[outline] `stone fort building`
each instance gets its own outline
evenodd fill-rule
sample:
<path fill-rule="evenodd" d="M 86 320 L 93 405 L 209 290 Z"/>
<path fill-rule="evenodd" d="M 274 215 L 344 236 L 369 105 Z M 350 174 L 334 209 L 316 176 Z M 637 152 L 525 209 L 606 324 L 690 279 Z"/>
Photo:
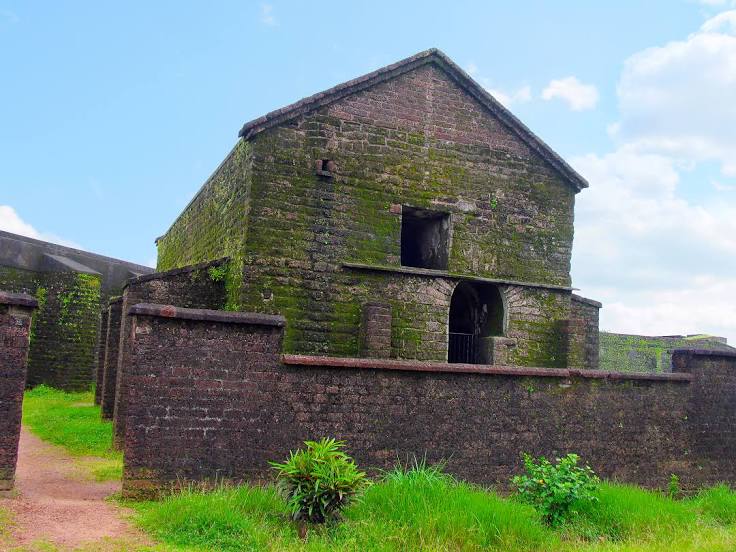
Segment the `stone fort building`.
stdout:
<path fill-rule="evenodd" d="M 237 144 L 166 233 L 158 239 L 158 271 L 226 257 L 231 260 L 227 276 L 228 308 L 286 316 L 284 351 L 290 353 L 548 367 L 597 367 L 597 320 L 599 304 L 573 295 L 570 275 L 575 195 L 589 184 L 522 123 L 440 51 L 429 50 L 244 124 Z"/>
<path fill-rule="evenodd" d="M 158 272 L 131 277 L 107 306 L 101 351 L 102 413 L 114 421 L 115 444 L 124 450 L 123 494 L 146 497 L 189 481 L 261 479 L 270 475 L 268 461 L 282 458 L 307 440 L 327 436 L 345 440 L 357 461 L 368 469 L 388 468 L 398 460 L 425 457 L 428 462 L 446 461 L 449 472 L 469 481 L 504 485 L 519 469 L 521 452 L 553 456 L 576 452 L 604 477 L 663 488 L 674 472 L 686 488 L 736 479 L 736 353 L 732 350 L 706 350 L 702 340 L 632 337 L 642 354 L 620 356 L 599 370 L 598 302 L 574 295 L 570 275 L 575 196 L 588 184 L 519 121 L 442 53 L 432 49 L 246 123 L 234 148 L 163 237 L 158 238 Z M 18 380 L 24 374 L 23 355 L 34 298 L 0 294 L 0 330 L 14 335 L 9 353 Z M 12 379 L 0 392 L 0 408 L 12 413 L 4 433 L 17 439 L 21 385 Z M 0 479 L 12 480 L 13 454 L 0 459 Z"/>

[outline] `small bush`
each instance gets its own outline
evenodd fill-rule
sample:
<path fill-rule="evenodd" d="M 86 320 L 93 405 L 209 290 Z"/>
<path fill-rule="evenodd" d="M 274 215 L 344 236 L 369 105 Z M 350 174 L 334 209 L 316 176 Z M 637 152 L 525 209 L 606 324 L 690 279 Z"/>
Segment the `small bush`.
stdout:
<path fill-rule="evenodd" d="M 670 479 L 668 485 L 668 495 L 670 499 L 675 499 L 679 496 L 681 492 L 680 483 L 680 478 L 675 474 L 671 474 Z"/>
<path fill-rule="evenodd" d="M 552 526 L 558 526 L 575 514 L 577 506 L 598 501 L 596 494 L 600 481 L 591 468 L 587 465 L 583 467 L 577 465 L 579 457 L 575 454 L 569 454 L 563 458 L 558 458 L 556 464 L 552 464 L 544 456 L 536 460 L 524 453 L 525 475 L 512 477 L 512 481 L 522 502 L 532 505 L 543 517 L 546 523 Z"/>
<path fill-rule="evenodd" d="M 318 442 L 310 441 L 305 442 L 306 448 L 290 453 L 289 459 L 283 463 L 271 462 L 272 467 L 277 471 L 280 490 L 287 500 L 288 507 L 294 520 L 302 520 L 314 523 L 322 523 L 336 517 L 343 508 L 359 495 L 369 484 L 366 474 L 358 469 L 353 459 L 343 452 L 344 442 L 333 439 L 324 438 Z"/>

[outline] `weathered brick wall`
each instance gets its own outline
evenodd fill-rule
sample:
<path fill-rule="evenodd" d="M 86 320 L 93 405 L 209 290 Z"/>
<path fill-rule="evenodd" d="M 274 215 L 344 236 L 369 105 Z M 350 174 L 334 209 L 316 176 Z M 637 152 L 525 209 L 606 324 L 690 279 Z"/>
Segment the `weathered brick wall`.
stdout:
<path fill-rule="evenodd" d="M 586 370 L 492 367 L 393 360 L 295 356 L 280 357 L 281 334 L 274 319 L 257 322 L 251 314 L 206 312 L 143 304 L 132 311 L 129 365 L 126 375 L 131 397 L 126 415 L 124 493 L 140 496 L 180 479 L 257 478 L 267 476 L 269 460 L 280 459 L 306 439 L 331 436 L 346 440 L 361 465 L 371 468 L 389 468 L 397 458 L 426 455 L 429 462 L 448 460 L 448 470 L 469 481 L 504 484 L 519 469 L 521 451 L 552 456 L 571 452 L 579 453 L 602 475 L 651 487 L 665 486 L 671 473 L 678 474 L 686 487 L 727 479 L 736 482 L 734 449 L 736 413 L 731 406 L 736 398 L 736 357 L 686 360 L 675 374 L 625 374 Z"/>
<path fill-rule="evenodd" d="M 123 297 L 115 297 L 110 300 L 107 312 L 107 318 L 105 340 L 105 355 L 103 365 L 103 372 L 101 402 L 101 416 L 105 419 L 112 419 L 114 414 L 117 379 L 118 357 L 122 317 Z"/>
<path fill-rule="evenodd" d="M 568 367 L 574 368 L 593 369 L 599 369 L 599 311 L 602 305 L 598 302 L 576 295 L 572 293 L 571 314 L 568 329 L 569 344 L 568 349 Z"/>
<path fill-rule="evenodd" d="M 30 295 L 11 293 L 0 291 L 0 491 L 7 491 L 13 487 L 21 423 L 22 403 L 27 371 L 27 360 L 32 312 L 37 306 L 37 300 Z"/>
<path fill-rule="evenodd" d="M 124 367 L 128 365 L 130 331 L 130 319 L 126 314 L 132 305 L 143 302 L 166 304 L 175 304 L 190 308 L 225 309 L 228 305 L 226 272 L 229 262 L 227 258 L 212 261 L 143 276 L 129 281 L 124 290 L 118 344 L 116 355 L 116 371 L 115 375 L 113 420 L 114 424 L 114 445 L 121 448 L 124 431 L 126 400 L 126 389 L 124 377 Z"/>
<path fill-rule="evenodd" d="M 694 477 L 699 476 L 700 483 L 710 483 L 714 481 L 724 481 L 733 484 L 736 479 L 736 416 L 736 351 L 719 351 L 704 349 L 677 349 L 672 352 L 673 372 L 678 373 L 691 373 L 694 377 L 686 412 L 690 433 L 686 453 L 697 459 L 697 471 Z"/>
<path fill-rule="evenodd" d="M 392 356 L 400 358 L 446 360 L 449 295 L 457 279 L 360 269 L 357 264 L 399 269 L 402 205 L 444 212 L 452 219 L 449 273 L 547 285 L 550 293 L 524 292 L 523 317 L 509 319 L 509 330 L 519 345 L 508 358 L 525 365 L 564 366 L 566 351 L 548 345 L 558 343 L 564 315 L 570 315 L 569 295 L 554 287 L 568 287 L 573 231 L 574 190 L 552 167 L 435 65 L 430 63 L 240 142 L 165 236 L 159 240 L 159 269 L 226 255 L 233 257 L 233 274 L 242 271 L 241 282 L 230 281 L 232 307 L 255 312 L 281 313 L 289 320 L 284 345 L 288 352 L 356 356 L 361 352 L 360 327 L 362 304 L 378 301 L 392 304 Z M 332 178 L 316 174 L 315 163 L 326 158 L 335 164 Z"/>
<path fill-rule="evenodd" d="M 98 333 L 98 319 L 101 301 L 99 276 L 80 273 L 46 273 L 43 287 L 35 292 L 42 306 L 34 322 L 28 368 L 28 386 L 32 387 L 41 383 L 67 390 L 85 390 L 90 388 L 96 368 L 96 345 Z M 45 289 L 43 301 L 40 295 L 41 289 Z"/>
<path fill-rule="evenodd" d="M 616 367 L 621 371 L 642 372 L 668 372 L 672 370 L 672 351 L 679 349 L 702 349 L 727 352 L 736 350 L 728 345 L 724 338 L 706 335 L 678 336 L 648 336 L 607 332 L 600 332 L 600 368 L 608 371 Z"/>
<path fill-rule="evenodd" d="M 31 387 L 41 383 L 68 390 L 80 390 L 89 388 L 94 379 L 97 361 L 96 348 L 101 300 L 100 279 L 98 275 L 69 272 L 36 272 L 0 266 L 0 288 L 19 293 L 27 293 L 36 297 L 39 305 L 31 332 L 31 343 L 29 355 L 27 384 Z"/>
<path fill-rule="evenodd" d="M 107 306 L 100 311 L 99 321 L 99 329 L 97 341 L 97 355 L 94 402 L 97 406 L 101 404 L 104 382 L 104 366 L 107 342 L 108 310 Z"/>

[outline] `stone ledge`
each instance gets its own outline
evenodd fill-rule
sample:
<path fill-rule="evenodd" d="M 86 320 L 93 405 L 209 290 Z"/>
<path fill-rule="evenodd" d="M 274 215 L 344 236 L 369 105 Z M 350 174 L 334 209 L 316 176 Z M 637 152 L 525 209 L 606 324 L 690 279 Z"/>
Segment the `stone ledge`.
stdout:
<path fill-rule="evenodd" d="M 689 373 L 633 373 L 570 369 L 540 368 L 445 363 L 408 360 L 314 356 L 283 354 L 281 363 L 292 366 L 306 366 L 315 367 L 368 369 L 444 373 L 460 373 L 528 377 L 582 378 L 589 379 L 666 381 L 674 382 L 690 382 L 694 377 Z"/>
<path fill-rule="evenodd" d="M 30 295 L 22 293 L 15 293 L 0 291 L 0 304 L 18 306 L 33 309 L 38 308 L 38 303 L 37 299 Z"/>
<path fill-rule="evenodd" d="M 717 349 L 712 350 L 706 349 L 695 349 L 679 348 L 672 351 L 673 356 L 676 355 L 707 356 L 722 357 L 732 358 L 736 358 L 736 351 L 717 350 Z"/>
<path fill-rule="evenodd" d="M 484 283 L 511 285 L 569 291 L 576 289 L 574 288 L 560 285 L 518 281 L 512 280 L 488 278 L 433 269 L 419 268 L 403 266 L 372 265 L 359 263 L 345 262 L 341 266 L 353 270 L 387 272 L 417 276 L 438 277 L 449 279 L 469 281 Z"/>
<path fill-rule="evenodd" d="M 603 307 L 602 303 L 573 293 L 572 296 L 572 300 L 589 305 L 595 307 L 599 309 Z"/>
<path fill-rule="evenodd" d="M 238 312 L 216 310 L 184 308 L 168 305 L 140 303 L 129 308 L 128 314 L 133 315 L 191 320 L 237 324 L 243 324 L 284 327 L 286 323 L 285 317 L 278 315 L 271 315 L 258 313 Z"/>
<path fill-rule="evenodd" d="M 132 284 L 141 283 L 153 280 L 165 278 L 208 268 L 222 265 L 229 261 L 230 257 L 225 257 L 218 259 L 195 264 L 162 272 L 155 272 L 128 279 L 124 287 L 127 287 Z"/>

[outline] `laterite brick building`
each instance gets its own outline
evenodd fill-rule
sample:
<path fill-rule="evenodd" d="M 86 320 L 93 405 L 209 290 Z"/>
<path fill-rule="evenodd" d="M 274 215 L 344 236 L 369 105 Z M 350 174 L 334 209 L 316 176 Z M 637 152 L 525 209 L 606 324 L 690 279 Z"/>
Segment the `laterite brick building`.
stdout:
<path fill-rule="evenodd" d="M 430 50 L 246 123 L 240 133 L 241 139 L 164 236 L 157 239 L 160 271 L 224 257 L 231 259 L 227 280 L 230 309 L 284 315 L 287 321 L 284 348 L 288 353 L 375 357 L 547 367 L 595 367 L 597 351 L 597 304 L 573 296 L 570 275 L 575 195 L 588 185 L 580 175 L 441 52 Z"/>
<path fill-rule="evenodd" d="M 114 419 L 115 443 L 124 450 L 123 493 L 143 497 L 188 481 L 260 479 L 269 476 L 269 460 L 280 459 L 307 439 L 330 436 L 346 440 L 352 455 L 367 469 L 390 467 L 398 459 L 446 460 L 448 471 L 473 482 L 503 484 L 519 469 L 521 452 L 554 456 L 576 451 L 603 476 L 650 486 L 664 486 L 674 472 L 686 488 L 736 478 L 736 352 L 724 350 L 671 350 L 672 368 L 664 373 L 599 370 L 598 302 L 574 295 L 570 275 L 575 196 L 588 184 L 518 120 L 442 53 L 429 50 L 246 123 L 234 148 L 170 228 L 158 241 L 158 273 L 132 277 L 108 307 L 102 379 L 102 411 Z"/>

